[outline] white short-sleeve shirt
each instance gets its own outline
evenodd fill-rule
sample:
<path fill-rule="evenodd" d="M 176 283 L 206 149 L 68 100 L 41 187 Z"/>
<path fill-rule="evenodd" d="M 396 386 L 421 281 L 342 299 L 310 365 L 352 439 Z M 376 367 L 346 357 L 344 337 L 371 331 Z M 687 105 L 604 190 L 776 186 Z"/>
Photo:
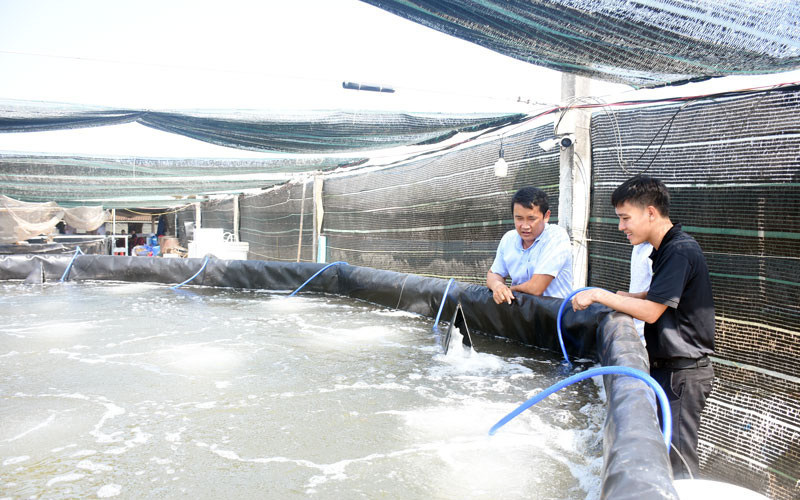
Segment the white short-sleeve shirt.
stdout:
<path fill-rule="evenodd" d="M 528 249 L 522 249 L 522 239 L 516 230 L 508 231 L 500 241 L 495 258 L 490 271 L 505 277 L 511 277 L 512 285 L 516 285 L 524 283 L 531 279 L 534 274 L 545 274 L 555 277 L 543 293 L 544 296 L 564 298 L 571 293 L 573 284 L 572 261 L 572 247 L 566 230 L 555 224 L 546 224 L 545 228 Z"/>
<path fill-rule="evenodd" d="M 652 245 L 647 241 L 633 247 L 631 255 L 629 293 L 647 292 L 649 289 L 652 278 L 652 262 L 649 257 L 653 250 Z M 644 344 L 644 322 L 634 318 L 634 323 L 640 338 Z"/>

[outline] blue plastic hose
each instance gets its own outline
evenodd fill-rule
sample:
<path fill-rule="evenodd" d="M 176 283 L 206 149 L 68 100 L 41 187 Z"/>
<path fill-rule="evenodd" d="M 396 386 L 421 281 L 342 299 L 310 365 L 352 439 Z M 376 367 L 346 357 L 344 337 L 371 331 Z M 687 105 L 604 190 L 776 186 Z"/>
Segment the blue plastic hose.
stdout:
<path fill-rule="evenodd" d="M 66 269 L 61 278 L 60 282 L 64 282 L 78 254 L 82 254 L 85 255 L 83 251 L 81 250 L 79 246 L 76 246 L 76 250 Z"/>
<path fill-rule="evenodd" d="M 317 276 L 323 272 L 327 269 L 333 266 L 341 264 L 348 265 L 346 262 L 341 261 L 337 261 L 329 264 L 324 267 L 317 272 L 313 275 L 289 295 L 288 297 L 293 297 L 304 287 Z"/>
<path fill-rule="evenodd" d="M 559 308 L 557 316 L 557 332 L 560 345 L 564 359 L 564 363 L 570 369 L 572 365 L 568 358 L 566 351 L 561 328 L 563 311 L 565 310 L 566 305 L 574 295 L 582 291 L 596 288 L 598 287 L 585 287 L 574 290 L 566 297 Z"/>
<path fill-rule="evenodd" d="M 210 257 L 206 255 L 204 262 L 202 266 L 199 271 L 198 271 L 192 276 L 183 282 L 177 285 L 171 287 L 169 288 L 175 290 L 188 283 L 198 276 L 198 275 L 202 273 L 206 266 L 208 262 Z"/>
<path fill-rule="evenodd" d="M 496 423 L 489 431 L 489 435 L 494 435 L 498 429 L 507 423 L 525 410 L 563 388 L 582 380 L 600 375 L 627 375 L 643 381 L 649 385 L 654 391 L 660 404 L 662 416 L 662 434 L 669 453 L 672 431 L 671 413 L 668 399 L 662 387 L 649 375 L 637 369 L 621 366 L 605 366 L 587 370 L 569 377 L 551 386 L 527 401 Z"/>
<path fill-rule="evenodd" d="M 454 278 L 451 278 L 448 283 L 444 292 L 438 312 L 434 322 L 433 328 L 433 332 L 438 335 L 439 331 L 438 326 L 440 319 L 448 294 L 450 288 L 453 282 L 454 282 Z"/>

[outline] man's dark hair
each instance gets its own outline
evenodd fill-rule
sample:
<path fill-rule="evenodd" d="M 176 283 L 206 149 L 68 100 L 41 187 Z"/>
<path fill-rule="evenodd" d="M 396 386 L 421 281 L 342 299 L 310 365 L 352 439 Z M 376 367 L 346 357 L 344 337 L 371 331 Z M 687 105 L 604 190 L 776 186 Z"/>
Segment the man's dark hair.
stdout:
<path fill-rule="evenodd" d="M 512 198 L 511 203 L 511 210 L 513 215 L 514 205 L 519 204 L 526 208 L 531 209 L 536 205 L 544 216 L 549 209 L 549 204 L 547 194 L 541 189 L 534 187 L 524 187 L 516 192 Z"/>
<path fill-rule="evenodd" d="M 618 207 L 627 201 L 631 204 L 644 208 L 648 206 L 654 206 L 662 216 L 669 217 L 670 194 L 662 181 L 645 175 L 636 175 L 617 187 L 613 193 L 611 199 L 611 203 L 614 208 Z"/>

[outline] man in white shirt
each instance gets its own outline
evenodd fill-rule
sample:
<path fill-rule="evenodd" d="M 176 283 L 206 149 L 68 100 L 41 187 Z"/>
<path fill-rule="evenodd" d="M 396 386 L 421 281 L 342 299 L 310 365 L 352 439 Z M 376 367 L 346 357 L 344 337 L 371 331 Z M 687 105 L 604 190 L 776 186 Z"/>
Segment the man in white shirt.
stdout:
<path fill-rule="evenodd" d="M 519 190 L 511 199 L 511 207 L 516 229 L 506 233 L 500 241 L 495 259 L 487 275 L 487 285 L 493 293 L 493 299 L 498 304 L 505 302 L 510 304 L 514 297 L 513 292 L 522 292 L 530 294 L 565 298 L 572 290 L 572 247 L 566 231 L 559 226 L 548 223 L 550 215 L 548 199 L 546 193 L 539 188 L 527 187 Z M 506 277 L 511 277 L 511 287 L 506 285 Z"/>
<path fill-rule="evenodd" d="M 652 262 L 649 257 L 653 250 L 653 246 L 648 242 L 644 242 L 633 246 L 630 262 L 630 273 L 629 290 L 627 294 L 621 291 L 617 292 L 620 295 L 634 297 L 638 296 L 643 292 L 649 291 L 650 285 L 652 278 Z M 644 321 L 633 318 L 634 323 L 642 343 L 646 344 L 644 337 Z"/>

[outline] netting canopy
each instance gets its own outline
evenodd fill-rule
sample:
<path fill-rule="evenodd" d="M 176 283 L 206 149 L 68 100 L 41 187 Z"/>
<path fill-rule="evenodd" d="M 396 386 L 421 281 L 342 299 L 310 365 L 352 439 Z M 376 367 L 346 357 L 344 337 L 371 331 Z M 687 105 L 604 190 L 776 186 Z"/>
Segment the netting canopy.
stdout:
<path fill-rule="evenodd" d="M 522 118 L 522 114 L 486 114 L 396 113 L 372 111 L 283 111 L 279 112 L 257 111 L 207 111 L 173 112 L 143 111 L 9 100 L 0 102 L 0 132 L 32 132 L 119 124 L 133 122 L 152 128 L 181 135 L 216 145 L 252 151 L 324 154 L 381 149 L 402 146 L 433 143 L 444 140 L 460 132 L 469 132 L 511 123 Z"/>
<path fill-rule="evenodd" d="M 181 205 L 181 197 L 269 187 L 289 180 L 293 174 L 324 171 L 361 163 L 365 159 L 353 158 L 200 159 L 127 158 L 16 154 L 0 154 L 0 194 L 29 202 L 55 201 L 64 206 L 71 206 L 102 203 L 106 208 L 113 208 Z"/>
<path fill-rule="evenodd" d="M 800 67 L 800 8 L 795 0 L 725 0 L 545 0 L 362 0 L 367 3 L 442 32 L 480 45 L 513 58 L 560 71 L 637 86 L 648 86 L 712 76 L 776 73 Z"/>

